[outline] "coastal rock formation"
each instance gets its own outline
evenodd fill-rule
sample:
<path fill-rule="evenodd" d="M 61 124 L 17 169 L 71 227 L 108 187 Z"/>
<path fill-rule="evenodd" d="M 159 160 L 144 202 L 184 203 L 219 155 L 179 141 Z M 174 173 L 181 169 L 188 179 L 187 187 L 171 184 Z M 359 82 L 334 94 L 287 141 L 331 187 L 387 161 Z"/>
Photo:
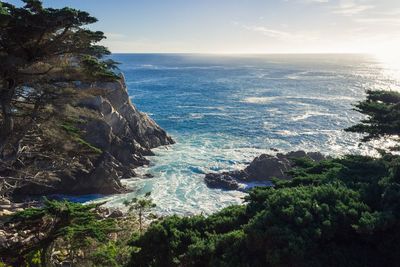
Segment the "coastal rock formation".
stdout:
<path fill-rule="evenodd" d="M 325 156 L 318 152 L 293 151 L 286 154 L 278 153 L 274 155 L 263 154 L 257 157 L 243 170 L 219 173 L 207 173 L 204 179 L 208 187 L 213 188 L 220 188 L 228 190 L 237 190 L 241 188 L 241 183 L 260 182 L 268 181 L 272 178 L 285 179 L 290 179 L 290 177 L 287 173 L 293 166 L 291 159 L 307 157 L 315 161 L 320 161 L 326 158 Z"/>
<path fill-rule="evenodd" d="M 87 127 L 97 127 L 105 131 L 108 131 L 110 140 L 102 140 L 99 136 L 85 136 L 90 140 L 101 146 L 109 148 L 110 142 L 117 145 L 119 140 L 127 142 L 139 152 L 144 153 L 149 153 L 150 149 L 160 146 L 174 143 L 171 137 L 168 136 L 165 131 L 158 126 L 148 115 L 137 110 L 130 100 L 123 77 L 119 82 L 105 82 L 92 84 L 88 87 L 83 86 L 82 90 L 100 91 L 101 95 L 92 95 L 79 101 L 79 105 L 83 107 L 95 110 L 101 115 L 102 120 Z"/>
<path fill-rule="evenodd" d="M 151 149 L 160 146 L 172 144 L 175 142 L 146 114 L 141 112 L 131 103 L 123 77 L 119 81 L 75 85 L 79 94 L 77 101 L 67 107 L 63 114 L 54 121 L 41 126 L 41 130 L 27 136 L 21 141 L 21 145 L 27 148 L 27 153 L 23 154 L 24 161 L 38 169 L 39 173 L 35 181 L 21 186 L 14 191 L 14 197 L 18 199 L 25 196 L 56 194 L 107 194 L 127 192 L 119 179 L 128 178 L 135 176 L 134 168 L 150 163 L 144 156 L 152 155 Z"/>

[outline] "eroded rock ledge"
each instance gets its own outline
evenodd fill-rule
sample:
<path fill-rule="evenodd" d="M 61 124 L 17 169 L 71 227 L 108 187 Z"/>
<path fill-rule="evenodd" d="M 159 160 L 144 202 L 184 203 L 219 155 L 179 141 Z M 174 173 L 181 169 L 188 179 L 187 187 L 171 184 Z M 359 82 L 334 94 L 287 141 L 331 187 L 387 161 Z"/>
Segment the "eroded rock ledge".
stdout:
<path fill-rule="evenodd" d="M 293 151 L 286 154 L 278 153 L 274 155 L 263 154 L 257 157 L 243 170 L 219 173 L 207 173 L 204 179 L 208 187 L 213 188 L 218 188 L 228 190 L 237 190 L 242 189 L 241 183 L 264 182 L 271 180 L 272 178 L 285 179 L 290 179 L 290 177 L 287 173 L 293 166 L 293 161 L 290 159 L 307 157 L 315 161 L 320 161 L 326 158 L 325 156 L 318 152 Z"/>

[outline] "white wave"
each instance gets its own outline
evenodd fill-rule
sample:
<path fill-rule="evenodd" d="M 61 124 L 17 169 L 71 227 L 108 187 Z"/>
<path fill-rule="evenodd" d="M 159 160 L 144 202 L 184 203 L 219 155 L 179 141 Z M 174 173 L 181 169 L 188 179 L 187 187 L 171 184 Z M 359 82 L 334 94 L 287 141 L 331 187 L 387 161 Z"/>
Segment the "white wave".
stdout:
<path fill-rule="evenodd" d="M 140 79 L 132 81 L 127 81 L 126 83 L 128 86 L 131 85 L 143 84 L 150 83 L 157 83 L 161 81 L 165 81 L 169 79 L 169 77 L 165 77 L 161 78 L 154 78 L 144 79 Z"/>
<path fill-rule="evenodd" d="M 337 101 L 339 100 L 353 102 L 359 100 L 359 97 L 353 96 L 355 97 L 347 96 L 334 96 L 330 95 L 322 96 L 294 96 L 288 95 L 290 96 L 284 96 L 262 97 L 248 97 L 244 98 L 241 102 L 255 104 L 268 104 L 278 100 L 280 101 L 284 101 L 288 103 L 289 103 L 290 100 L 295 100 L 294 104 L 305 104 L 299 101 L 300 100 L 310 100 L 331 101 Z"/>
<path fill-rule="evenodd" d="M 307 111 L 304 114 L 297 116 L 292 117 L 291 120 L 294 121 L 300 121 L 305 120 L 311 117 L 318 116 L 322 116 L 329 117 L 329 116 L 333 117 L 337 117 L 337 115 L 335 114 L 319 112 Z"/>
<path fill-rule="evenodd" d="M 311 72 L 307 71 L 303 71 L 305 72 L 299 72 L 292 74 L 286 75 L 285 78 L 292 80 L 297 80 L 301 78 L 303 76 Z"/>
<path fill-rule="evenodd" d="M 281 98 L 279 97 L 247 97 L 243 99 L 242 102 L 254 104 L 265 104 L 273 102 L 275 100 Z"/>
<path fill-rule="evenodd" d="M 335 96 L 328 95 L 324 96 L 286 96 L 283 98 L 290 99 L 297 99 L 312 100 L 316 100 L 331 101 L 344 100 L 353 102 L 359 100 L 359 97 L 343 96 Z"/>
<path fill-rule="evenodd" d="M 191 113 L 189 114 L 190 118 L 195 119 L 200 119 L 204 118 L 204 114 L 196 113 Z"/>
<path fill-rule="evenodd" d="M 191 108 L 198 109 L 213 110 L 226 111 L 224 110 L 229 109 L 233 107 L 223 106 L 204 106 L 188 105 L 177 105 L 176 108 Z"/>
<path fill-rule="evenodd" d="M 173 120 L 178 119 L 182 119 L 182 117 L 174 115 L 168 116 L 169 119 L 175 119 Z"/>
<path fill-rule="evenodd" d="M 338 75 L 337 73 L 329 72 L 321 72 L 305 71 L 302 71 L 298 72 L 286 75 L 285 78 L 291 80 L 310 80 L 325 79 L 323 80 L 338 78 L 342 78 L 342 75 Z"/>
<path fill-rule="evenodd" d="M 271 129 L 278 127 L 278 125 L 274 123 L 268 122 L 263 122 L 263 128 L 266 129 L 270 130 Z"/>
<path fill-rule="evenodd" d="M 297 132 L 288 130 L 276 130 L 278 131 L 274 131 L 274 133 L 278 134 L 278 135 L 290 137 L 294 136 L 298 136 L 299 134 Z"/>

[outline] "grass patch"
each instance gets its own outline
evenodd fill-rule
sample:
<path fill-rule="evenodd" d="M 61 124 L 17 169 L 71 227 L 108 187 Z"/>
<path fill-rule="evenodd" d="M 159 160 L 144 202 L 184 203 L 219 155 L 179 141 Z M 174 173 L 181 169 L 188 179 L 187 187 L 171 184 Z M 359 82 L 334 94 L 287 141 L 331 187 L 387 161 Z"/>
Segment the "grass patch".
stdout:
<path fill-rule="evenodd" d="M 70 135 L 71 135 L 74 141 L 85 147 L 90 149 L 92 151 L 97 154 L 100 154 L 104 152 L 100 149 L 94 146 L 85 140 L 81 137 L 81 130 L 74 126 L 74 124 L 84 122 L 81 120 L 69 120 L 60 125 L 60 127 L 64 130 Z"/>
<path fill-rule="evenodd" d="M 78 142 L 80 144 L 89 148 L 94 152 L 97 154 L 100 154 L 104 152 L 100 149 L 94 146 L 86 141 L 80 137 L 75 137 L 74 140 Z"/>
<path fill-rule="evenodd" d="M 80 130 L 74 126 L 68 123 L 65 123 L 61 125 L 61 128 L 65 130 L 67 133 L 72 135 L 79 134 L 80 132 Z"/>

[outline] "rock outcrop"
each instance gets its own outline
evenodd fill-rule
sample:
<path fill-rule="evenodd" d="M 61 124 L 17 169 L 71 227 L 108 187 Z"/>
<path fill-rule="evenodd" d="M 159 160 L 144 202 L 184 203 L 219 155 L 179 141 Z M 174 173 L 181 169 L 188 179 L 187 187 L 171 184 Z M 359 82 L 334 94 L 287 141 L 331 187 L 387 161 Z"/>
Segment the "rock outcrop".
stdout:
<path fill-rule="evenodd" d="M 275 155 L 271 155 L 263 154 L 257 157 L 243 170 L 219 173 L 207 173 L 204 179 L 208 187 L 213 188 L 219 188 L 229 190 L 237 190 L 241 189 L 241 183 L 260 182 L 268 181 L 272 178 L 285 179 L 290 179 L 290 177 L 287 173 L 293 166 L 293 161 L 290 159 L 307 157 L 315 161 L 320 161 L 326 158 L 325 156 L 318 152 L 293 151 L 286 154 L 278 153 Z"/>
<path fill-rule="evenodd" d="M 168 136 L 165 131 L 158 126 L 147 114 L 140 112 L 131 102 L 126 87 L 124 78 L 117 82 L 99 83 L 91 84 L 90 87 L 83 86 L 81 90 L 100 90 L 101 94 L 87 97 L 79 101 L 78 105 L 95 110 L 101 114 L 102 121 L 87 126 L 87 128 L 95 127 L 105 132 L 106 136 L 96 136 L 94 131 L 88 131 L 87 139 L 100 147 L 109 148 L 115 145 L 119 145 L 120 141 L 129 143 L 130 147 L 134 148 L 138 153 L 135 154 L 149 153 L 151 148 L 175 143 L 170 136 Z M 121 154 L 123 162 L 127 158 L 132 157 L 131 153 L 126 154 L 117 152 L 113 154 L 118 158 Z M 120 147 L 114 150 L 121 151 Z M 109 137 L 109 141 L 104 139 Z"/>
<path fill-rule="evenodd" d="M 51 122 L 41 126 L 42 129 L 50 128 L 47 132 L 42 130 L 26 140 L 22 140 L 21 145 L 27 147 L 30 151 L 26 154 L 25 162 L 27 162 L 42 172 L 34 183 L 28 183 L 14 190 L 14 197 L 18 199 L 24 196 L 28 196 L 56 194 L 107 194 L 127 192 L 119 179 L 135 177 L 134 168 L 150 163 L 144 156 L 152 155 L 151 149 L 160 146 L 172 144 L 175 142 L 146 114 L 141 112 L 131 103 L 123 76 L 119 81 L 88 84 L 74 84 L 80 94 L 77 99 L 51 126 Z"/>

